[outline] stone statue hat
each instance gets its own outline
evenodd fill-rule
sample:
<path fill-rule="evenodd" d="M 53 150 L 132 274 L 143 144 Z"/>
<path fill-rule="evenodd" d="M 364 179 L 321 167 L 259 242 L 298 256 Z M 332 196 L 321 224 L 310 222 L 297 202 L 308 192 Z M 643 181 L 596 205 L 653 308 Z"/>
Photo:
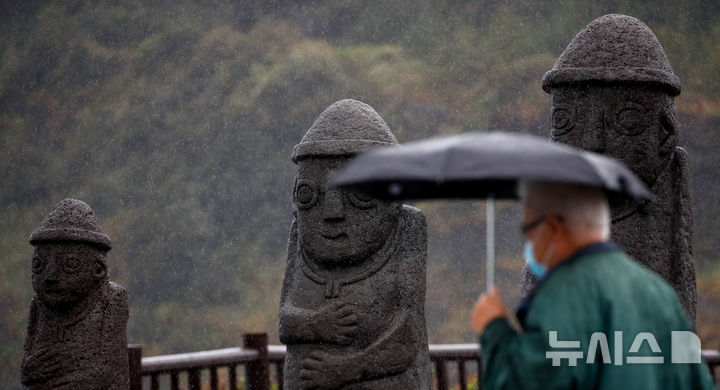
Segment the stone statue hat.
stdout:
<path fill-rule="evenodd" d="M 550 94 L 551 88 L 564 84 L 583 82 L 634 82 L 654 84 L 664 89 L 672 96 L 679 95 L 681 88 L 679 79 L 674 73 L 667 57 L 657 38 L 647 25 L 635 18 L 626 15 L 610 14 L 596 19 L 578 33 L 558 59 L 553 68 L 544 75 L 542 82 L 543 89 Z"/>
<path fill-rule="evenodd" d="M 292 159 L 295 163 L 304 158 L 309 157 L 336 156 L 351 156 L 369 150 L 378 148 L 398 145 L 398 142 L 386 123 L 372 107 L 359 101 L 350 99 L 345 99 L 332 104 L 321 113 L 302 139 L 300 143 L 293 148 Z"/>
<path fill-rule="evenodd" d="M 30 235 L 30 243 L 34 245 L 41 242 L 54 241 L 71 241 L 91 243 L 105 250 L 111 250 L 111 241 L 109 236 L 104 233 L 94 213 L 88 204 L 80 200 L 68 198 L 61 201 L 55 207 L 46 217 L 42 222 L 39 228 Z"/>

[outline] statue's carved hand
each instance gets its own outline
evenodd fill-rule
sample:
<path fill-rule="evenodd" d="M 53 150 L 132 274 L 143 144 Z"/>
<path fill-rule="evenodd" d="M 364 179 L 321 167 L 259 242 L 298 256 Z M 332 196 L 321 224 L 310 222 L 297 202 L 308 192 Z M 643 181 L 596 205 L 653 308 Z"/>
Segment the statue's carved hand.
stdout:
<path fill-rule="evenodd" d="M 303 389 L 308 390 L 332 390 L 340 387 L 353 379 L 353 373 L 356 368 L 349 364 L 344 363 L 343 357 L 329 354 L 324 352 L 316 351 L 309 355 L 309 357 L 303 360 L 300 375 Z"/>
<path fill-rule="evenodd" d="M 337 302 L 325 306 L 317 311 L 315 326 L 315 330 L 317 338 L 334 344 L 347 345 L 351 344 L 352 338 L 356 332 L 358 327 L 354 306 L 344 303 Z"/>
<path fill-rule="evenodd" d="M 58 371 L 60 371 L 63 365 L 64 358 L 60 352 L 51 346 L 42 347 L 23 361 L 22 368 L 22 383 L 33 382 L 43 380 L 57 375 Z"/>

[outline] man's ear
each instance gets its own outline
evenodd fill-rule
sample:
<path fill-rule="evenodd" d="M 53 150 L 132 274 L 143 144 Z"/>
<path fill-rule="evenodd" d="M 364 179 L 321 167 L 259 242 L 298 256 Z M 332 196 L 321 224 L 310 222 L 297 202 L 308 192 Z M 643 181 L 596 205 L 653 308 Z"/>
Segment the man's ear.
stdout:
<path fill-rule="evenodd" d="M 547 222 L 548 227 L 552 233 L 555 233 L 562 230 L 566 229 L 566 225 L 561 221 L 561 218 L 556 215 L 552 214 L 551 214 L 547 216 L 546 224 Z"/>
<path fill-rule="evenodd" d="M 659 152 L 661 156 L 667 156 L 674 151 L 677 145 L 677 119 L 674 110 L 670 107 L 664 107 L 660 113 L 660 130 L 659 128 L 660 145 Z"/>

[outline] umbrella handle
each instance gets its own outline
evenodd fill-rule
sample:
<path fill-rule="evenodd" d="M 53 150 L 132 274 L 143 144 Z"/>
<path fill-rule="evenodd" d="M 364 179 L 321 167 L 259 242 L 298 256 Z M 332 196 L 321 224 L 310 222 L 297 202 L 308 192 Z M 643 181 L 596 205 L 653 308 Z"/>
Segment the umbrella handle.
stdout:
<path fill-rule="evenodd" d="M 493 290 L 494 282 L 495 260 L 495 199 L 493 195 L 490 195 L 486 201 L 486 285 L 487 291 Z"/>

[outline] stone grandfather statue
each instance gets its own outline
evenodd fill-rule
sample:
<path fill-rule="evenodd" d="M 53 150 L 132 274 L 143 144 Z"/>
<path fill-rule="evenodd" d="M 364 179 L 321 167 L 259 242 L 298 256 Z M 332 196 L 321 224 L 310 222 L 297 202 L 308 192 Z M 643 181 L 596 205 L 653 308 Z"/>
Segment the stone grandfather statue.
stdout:
<path fill-rule="evenodd" d="M 129 388 L 128 358 L 126 336 L 126 325 L 128 318 L 127 296 L 123 287 L 108 280 L 106 254 L 111 248 L 111 240 L 103 231 L 90 207 L 84 202 L 73 199 L 65 199 L 58 204 L 30 237 L 30 242 L 34 247 L 32 262 L 32 283 L 35 294 L 31 304 L 20 379 L 27 389 L 78 390 L 125 390 Z"/>
<path fill-rule="evenodd" d="M 680 83 L 655 35 L 643 22 L 629 16 L 613 14 L 599 17 L 577 34 L 542 81 L 543 89 L 552 95 L 552 140 L 608 155 L 623 161 L 653 192 L 656 199 L 639 204 L 611 200 L 612 226 L 612 239 L 633 258 L 662 276 L 676 291 L 690 320 L 695 321 L 696 283 L 691 241 L 692 223 L 689 189 L 688 158 L 686 152 L 678 146 L 678 129 L 674 107 L 674 97 L 680 93 Z M 525 286 L 531 285 L 526 277 Z"/>
<path fill-rule="evenodd" d="M 292 159 L 299 166 L 294 189 L 294 219 L 291 227 L 285 275 L 280 304 L 280 340 L 288 346 L 284 372 L 284 382 L 288 389 L 432 389 L 424 313 L 427 233 L 425 218 L 419 210 L 396 202 L 381 201 L 361 194 L 329 187 L 328 179 L 355 154 L 374 148 L 397 145 L 397 141 L 382 118 L 369 105 L 348 99 L 336 102 L 322 113 L 293 151 Z"/>

